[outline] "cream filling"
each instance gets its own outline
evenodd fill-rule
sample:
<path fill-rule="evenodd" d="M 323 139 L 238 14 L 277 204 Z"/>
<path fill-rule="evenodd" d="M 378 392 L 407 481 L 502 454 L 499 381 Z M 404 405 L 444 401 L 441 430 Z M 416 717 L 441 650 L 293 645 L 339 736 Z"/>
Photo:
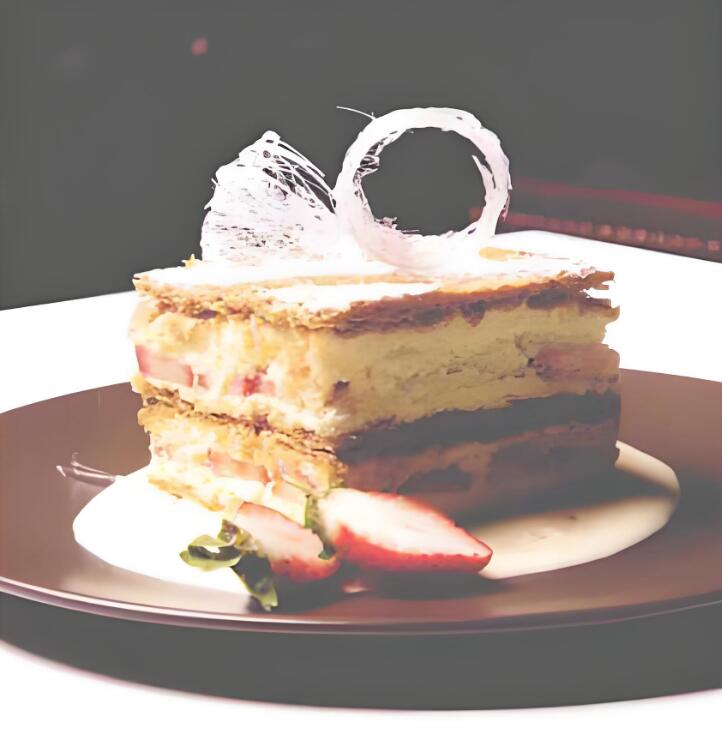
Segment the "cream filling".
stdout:
<path fill-rule="evenodd" d="M 223 509 L 230 511 L 244 501 L 253 502 L 260 502 L 265 490 L 265 483 L 226 476 L 216 476 L 210 468 L 202 464 L 192 464 L 153 455 L 148 468 L 148 475 L 158 486 L 183 497 L 190 497 L 211 509 Z"/>
<path fill-rule="evenodd" d="M 182 360 L 197 374 L 213 374 L 209 388 L 180 386 L 155 378 L 147 378 L 153 386 L 177 389 L 181 398 L 196 405 L 198 409 L 237 417 L 263 415 L 276 427 L 304 429 L 325 436 L 343 434 L 386 419 L 408 422 L 442 410 L 492 409 L 505 406 L 514 399 L 606 390 L 609 375 L 579 372 L 550 379 L 539 376 L 530 363 L 543 347 L 594 343 L 602 341 L 606 325 L 617 314 L 609 308 L 580 308 L 576 302 L 546 310 L 532 309 L 522 305 L 510 310 L 490 310 L 475 326 L 459 315 L 434 327 L 367 332 L 352 336 L 341 336 L 328 329 L 314 330 L 274 327 L 259 320 L 229 317 L 201 320 L 168 311 L 153 318 L 147 313 L 137 315 L 130 333 L 135 344 L 146 346 L 163 356 Z M 236 376 L 252 376 L 261 371 L 273 386 L 274 394 L 228 395 L 225 391 Z"/>
<path fill-rule="evenodd" d="M 155 416 L 153 409 L 149 410 L 150 416 L 144 415 L 143 424 L 150 434 L 154 467 L 178 466 L 180 472 L 185 466 L 204 467 L 210 472 L 209 451 L 226 455 L 231 459 L 262 467 L 271 477 L 286 476 L 304 486 L 321 489 L 337 484 L 338 463 L 333 455 L 326 451 L 313 453 L 278 440 L 279 433 L 263 433 L 259 435 L 238 430 L 235 425 L 198 417 L 188 417 L 174 413 L 168 408 L 164 408 L 165 416 Z"/>

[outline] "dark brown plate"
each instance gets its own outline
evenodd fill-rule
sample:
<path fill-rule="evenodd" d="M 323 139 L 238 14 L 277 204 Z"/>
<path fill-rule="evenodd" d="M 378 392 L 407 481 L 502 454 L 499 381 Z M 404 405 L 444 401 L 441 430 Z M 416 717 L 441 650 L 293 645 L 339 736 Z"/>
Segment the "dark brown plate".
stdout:
<path fill-rule="evenodd" d="M 82 462 L 120 475 L 147 463 L 146 437 L 136 423 L 137 398 L 125 383 L 70 395 L 0 414 L 0 590 L 30 599 L 83 611 L 141 621 L 264 632 L 321 633 L 468 633 L 612 621 L 722 601 L 722 383 L 633 371 L 624 371 L 622 440 L 665 461 L 677 471 L 682 487 L 681 506 L 667 527 L 643 543 L 609 558 L 581 566 L 497 582 L 482 582 L 436 597 L 420 592 L 367 593 L 306 603 L 300 608 L 268 614 L 244 610 L 238 599 L 230 594 L 163 582 L 112 567 L 75 544 L 70 525 L 79 510 L 100 488 L 62 477 L 55 469 L 77 451 Z"/>

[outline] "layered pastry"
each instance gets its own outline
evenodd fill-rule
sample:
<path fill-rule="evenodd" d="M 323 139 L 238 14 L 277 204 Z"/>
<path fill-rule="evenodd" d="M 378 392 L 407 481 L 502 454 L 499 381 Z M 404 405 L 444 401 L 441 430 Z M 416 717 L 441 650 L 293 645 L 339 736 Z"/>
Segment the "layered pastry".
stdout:
<path fill-rule="evenodd" d="M 132 383 L 144 400 L 138 419 L 150 436 L 149 480 L 160 488 L 216 511 L 223 524 L 217 536 L 201 535 L 180 554 L 185 562 L 201 568 L 231 567 L 265 608 L 276 604 L 275 580 L 303 582 L 332 579 L 347 566 L 378 572 L 477 574 L 490 560 L 491 549 L 455 523 L 464 516 L 544 495 L 610 469 L 616 459 L 618 356 L 603 343 L 606 326 L 618 313 L 601 294 L 613 275 L 557 259 L 495 248 L 492 240 L 497 221 L 506 208 L 510 186 L 508 163 L 497 137 L 468 112 L 434 108 L 401 110 L 370 120 L 349 149 L 333 191 L 314 165 L 270 131 L 220 169 L 201 235 L 202 259 L 137 275 L 134 282 L 141 298 L 130 329 L 140 368 Z M 484 161 L 475 158 L 485 189 L 481 216 L 464 230 L 436 236 L 403 233 L 388 218 L 376 221 L 361 188 L 361 178 L 378 167 L 380 150 L 412 127 L 432 127 L 459 132 L 484 153 Z"/>
<path fill-rule="evenodd" d="M 606 326 L 618 311 L 590 291 L 604 289 L 612 274 L 526 253 L 487 249 L 481 252 L 486 274 L 466 280 L 368 279 L 296 279 L 274 284 L 245 282 L 242 268 L 194 261 L 181 268 L 153 271 L 135 278 L 142 297 L 131 327 L 140 370 L 132 383 L 145 401 L 139 419 L 151 438 L 150 480 L 165 489 L 218 510 L 262 497 L 268 483 L 321 495 L 338 486 L 415 496 L 455 516 L 549 491 L 610 468 L 615 460 L 619 411 L 617 355 L 602 342 Z"/>

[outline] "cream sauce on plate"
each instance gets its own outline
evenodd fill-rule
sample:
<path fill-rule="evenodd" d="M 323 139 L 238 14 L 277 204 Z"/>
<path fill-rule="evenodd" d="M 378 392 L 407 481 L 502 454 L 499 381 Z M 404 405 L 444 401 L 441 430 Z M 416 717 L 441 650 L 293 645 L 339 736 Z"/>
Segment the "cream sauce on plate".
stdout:
<path fill-rule="evenodd" d="M 468 528 L 494 550 L 494 556 L 482 574 L 485 578 L 499 579 L 559 569 L 607 557 L 638 543 L 661 529 L 671 517 L 679 498 L 679 486 L 674 471 L 660 461 L 620 442 L 620 455 L 608 496 L 592 503 L 571 499 L 555 510 L 510 516 Z M 178 555 L 192 539 L 202 534 L 217 534 L 223 514 L 206 509 L 193 501 L 179 499 L 156 488 L 148 482 L 145 468 L 115 481 L 93 498 L 77 516 L 73 525 L 75 539 L 85 549 L 114 566 L 159 579 L 247 595 L 240 581 L 228 568 L 207 572 L 190 567 Z"/>
<path fill-rule="evenodd" d="M 494 552 L 491 561 L 481 573 L 485 578 L 499 579 L 560 569 L 608 557 L 642 541 L 661 529 L 669 520 L 679 501 L 679 485 L 674 471 L 660 461 L 630 446 L 620 444 L 620 455 L 616 467 L 618 493 L 607 499 L 583 505 L 567 505 L 556 510 L 515 516 L 472 527 L 470 531 L 488 544 Z"/>
<path fill-rule="evenodd" d="M 126 476 L 119 477 L 90 501 L 75 518 L 73 528 L 76 541 L 87 550 L 111 565 L 162 580 L 245 594 L 243 585 L 230 568 L 207 572 L 192 567 L 183 562 L 179 556 L 191 540 L 202 534 L 216 535 L 220 528 L 223 514 L 211 511 L 193 501 L 178 498 L 157 488 L 147 481 L 147 472 L 144 468 Z"/>

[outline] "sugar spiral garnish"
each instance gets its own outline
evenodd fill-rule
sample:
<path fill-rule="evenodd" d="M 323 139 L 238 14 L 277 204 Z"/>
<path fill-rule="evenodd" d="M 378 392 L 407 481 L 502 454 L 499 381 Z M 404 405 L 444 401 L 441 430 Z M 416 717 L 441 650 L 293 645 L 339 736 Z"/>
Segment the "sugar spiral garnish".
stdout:
<path fill-rule="evenodd" d="M 479 252 L 495 234 L 497 222 L 506 209 L 511 185 L 508 160 L 503 151 L 498 137 L 469 112 L 451 108 L 413 108 L 394 111 L 372 120 L 360 133 L 347 152 L 333 192 L 337 216 L 343 229 L 352 235 L 367 257 L 383 261 L 406 273 L 428 276 L 473 273 L 479 259 Z M 424 235 L 400 231 L 390 219 L 377 220 L 372 213 L 361 184 L 364 177 L 378 169 L 381 150 L 412 128 L 434 128 L 455 132 L 471 141 L 484 155 L 486 162 L 481 162 L 476 156 L 472 157 L 481 175 L 485 191 L 484 203 L 480 217 L 462 231 L 452 231 L 439 235 Z"/>
<path fill-rule="evenodd" d="M 201 232 L 202 257 L 206 261 L 230 261 L 278 272 L 285 263 L 287 273 L 306 268 L 316 276 L 335 275 L 345 268 L 370 275 L 389 272 L 422 277 L 432 277 L 480 273 L 479 253 L 494 235 L 499 217 L 506 211 L 510 187 L 509 163 L 497 137 L 468 112 L 449 108 L 415 108 L 394 111 L 370 121 L 348 150 L 333 191 L 322 173 L 314 164 L 270 130 L 216 172 L 215 188 Z M 479 218 L 463 230 L 427 236 L 399 230 L 390 218 L 375 219 L 361 185 L 363 178 L 378 169 L 381 150 L 412 128 L 436 128 L 457 133 L 471 141 L 484 156 L 484 162 L 473 156 L 485 188 L 484 204 Z"/>
<path fill-rule="evenodd" d="M 219 168 L 216 174 L 214 194 L 205 208 L 210 209 L 204 220 L 201 236 L 202 259 L 236 261 L 253 266 L 276 264 L 285 260 L 324 261 L 333 247 L 338 225 L 332 209 L 331 188 L 326 184 L 323 173 L 309 160 L 283 141 L 277 133 L 268 130 L 262 137 L 239 153 L 235 160 Z"/>

